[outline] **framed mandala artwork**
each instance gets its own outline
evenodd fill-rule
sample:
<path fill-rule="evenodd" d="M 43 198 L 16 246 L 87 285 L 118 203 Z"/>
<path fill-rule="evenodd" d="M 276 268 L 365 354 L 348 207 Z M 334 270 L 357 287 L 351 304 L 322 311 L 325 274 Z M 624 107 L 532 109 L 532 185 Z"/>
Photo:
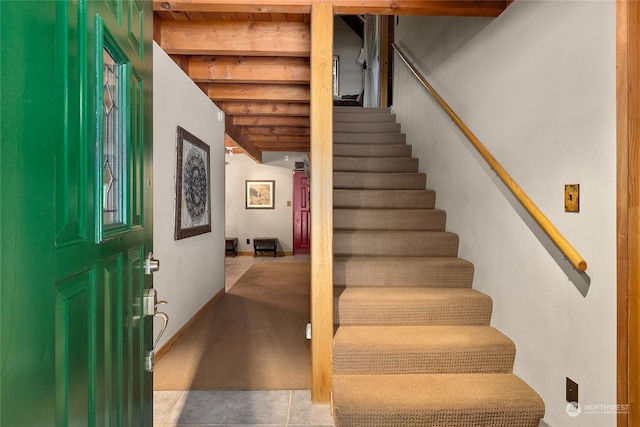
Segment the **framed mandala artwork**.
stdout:
<path fill-rule="evenodd" d="M 176 207 L 174 240 L 177 240 L 209 232 L 211 231 L 210 187 L 210 171 L 209 167 L 210 147 L 202 141 L 181 127 L 177 127 L 177 160 L 176 183 Z"/>

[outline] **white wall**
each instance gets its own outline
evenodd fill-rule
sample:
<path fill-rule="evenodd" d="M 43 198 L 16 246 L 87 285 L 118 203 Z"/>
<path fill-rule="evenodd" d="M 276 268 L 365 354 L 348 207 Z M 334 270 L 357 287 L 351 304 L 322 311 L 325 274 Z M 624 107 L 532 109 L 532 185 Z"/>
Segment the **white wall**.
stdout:
<path fill-rule="evenodd" d="M 196 85 L 185 75 L 159 46 L 154 43 L 154 154 L 154 254 L 161 262 L 161 270 L 154 275 L 154 283 L 159 299 L 168 301 L 167 305 L 160 306 L 160 310 L 166 312 L 170 318 L 168 327 L 159 344 L 159 348 L 172 336 L 206 303 L 224 287 L 224 126 L 217 118 L 218 109 Z M 211 199 L 211 210 L 212 232 L 175 241 L 174 230 L 176 155 L 176 126 L 182 127 L 210 146 Z M 158 319 L 155 324 L 156 334 L 161 323 Z"/>
<path fill-rule="evenodd" d="M 468 142 L 396 57 L 393 107 L 424 172 L 428 172 L 428 186 L 437 190 L 437 206 L 448 212 L 448 228 L 461 236 L 460 256 L 471 260 L 477 267 L 473 287 L 490 295 L 494 301 L 493 325 L 513 339 L 517 348 L 515 371 L 543 396 L 546 406 L 545 421 L 551 426 L 615 426 L 615 413 L 589 413 L 588 405 L 611 405 L 616 403 L 616 223 L 615 1 L 534 1 L 518 0 L 497 19 L 479 18 L 400 17 L 395 40 L 408 51 L 429 81 L 557 227 L 587 260 L 590 290 L 583 296 L 494 184 L 491 172 L 473 155 Z M 578 382 L 582 414 L 574 418 L 566 415 L 565 376 Z M 575 183 L 581 186 L 580 214 L 563 212 L 563 185 Z"/>
<path fill-rule="evenodd" d="M 363 76 L 362 65 L 356 62 L 357 59 L 363 46 L 363 41 L 358 36 L 339 16 L 334 16 L 334 55 L 339 55 L 340 67 L 340 82 L 339 89 L 340 95 L 352 95 L 361 93 L 363 86 Z"/>
<path fill-rule="evenodd" d="M 296 161 L 301 162 L 304 157 L 303 153 L 274 153 L 264 152 L 263 157 L 263 164 L 258 164 L 246 155 L 238 154 L 232 156 L 226 155 L 226 237 L 239 237 L 238 251 L 253 253 L 253 237 L 277 237 L 279 241 L 278 252 L 292 253 L 293 249 L 293 210 L 291 206 L 287 206 L 287 200 L 292 202 L 293 188 L 293 172 Z M 275 180 L 275 209 L 245 209 L 245 180 Z M 246 239 L 250 239 L 250 244 L 246 244 Z M 287 155 L 288 161 L 284 160 Z"/>

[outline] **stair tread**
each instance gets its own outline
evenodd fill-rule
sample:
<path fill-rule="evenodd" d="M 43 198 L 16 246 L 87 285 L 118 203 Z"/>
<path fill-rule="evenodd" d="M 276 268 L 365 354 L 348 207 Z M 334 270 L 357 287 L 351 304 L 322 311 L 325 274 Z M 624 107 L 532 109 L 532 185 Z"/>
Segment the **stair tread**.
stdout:
<path fill-rule="evenodd" d="M 337 287 L 334 291 L 334 296 L 343 299 L 349 299 L 355 302 L 378 303 L 405 303 L 413 301 L 417 303 L 433 303 L 442 304 L 452 300 L 460 302 L 472 299 L 475 304 L 479 300 L 491 303 L 491 297 L 474 289 L 458 288 L 426 288 L 404 287 L 389 288 L 369 287 L 354 288 L 342 287 Z"/>
<path fill-rule="evenodd" d="M 405 326 L 368 325 L 364 326 L 341 326 L 337 331 L 334 337 L 334 348 L 336 352 L 351 350 L 386 352 L 404 351 L 409 348 L 419 351 L 427 351 L 437 349 L 451 351 L 457 349 L 477 349 L 482 346 L 506 346 L 515 348 L 513 342 L 506 336 L 496 329 L 489 326 L 453 325 L 417 325 Z"/>
<path fill-rule="evenodd" d="M 372 427 L 398 425 L 406 426 L 501 425 L 537 427 L 540 419 L 544 416 L 544 403 L 539 395 L 520 378 L 512 374 L 424 374 L 402 375 L 367 375 L 333 374 L 332 399 L 335 413 L 336 425 L 364 425 Z"/>
<path fill-rule="evenodd" d="M 423 306 L 428 304 L 440 307 L 451 304 L 458 306 L 469 304 L 486 305 L 490 307 L 493 300 L 487 295 L 470 288 L 430 288 L 408 287 L 349 287 L 337 286 L 334 290 L 334 298 L 338 299 L 344 304 L 365 304 L 369 305 L 398 304 L 404 307 L 411 306 Z"/>

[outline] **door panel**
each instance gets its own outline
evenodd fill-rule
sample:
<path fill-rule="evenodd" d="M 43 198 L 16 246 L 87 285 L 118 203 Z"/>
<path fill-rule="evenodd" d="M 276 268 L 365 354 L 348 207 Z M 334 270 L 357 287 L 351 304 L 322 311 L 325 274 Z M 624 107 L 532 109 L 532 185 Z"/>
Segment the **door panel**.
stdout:
<path fill-rule="evenodd" d="M 95 290 L 95 272 L 93 268 L 79 273 L 58 283 L 56 287 L 55 304 L 55 334 L 57 343 L 55 354 L 56 378 L 56 425 L 63 426 L 84 426 L 89 418 L 89 396 L 87 392 L 90 388 L 89 379 L 89 357 L 90 351 L 88 318 L 89 318 L 91 288 Z"/>
<path fill-rule="evenodd" d="M 2 50 L 0 60 L 2 78 L 0 160 L 0 313 L 0 425 L 49 426 L 133 426 L 152 425 L 152 374 L 145 370 L 144 358 L 152 343 L 152 319 L 142 317 L 141 300 L 145 288 L 152 287 L 151 277 L 143 275 L 144 254 L 152 250 L 152 191 L 151 187 L 152 85 L 152 3 L 133 0 L 74 0 L 53 2 L 47 1 L 0 2 Z M 118 212 L 114 221 L 105 221 L 104 131 L 115 131 L 119 157 L 117 181 L 120 191 L 116 196 Z M 113 51 L 119 63 L 118 119 L 114 126 L 105 128 L 104 111 L 105 103 L 102 59 L 104 45 Z"/>
<path fill-rule="evenodd" d="M 309 197 L 309 186 L 307 177 L 303 171 L 294 171 L 293 195 L 294 213 L 293 223 L 294 223 L 293 239 L 294 247 L 294 254 L 310 254 L 310 220 Z"/>

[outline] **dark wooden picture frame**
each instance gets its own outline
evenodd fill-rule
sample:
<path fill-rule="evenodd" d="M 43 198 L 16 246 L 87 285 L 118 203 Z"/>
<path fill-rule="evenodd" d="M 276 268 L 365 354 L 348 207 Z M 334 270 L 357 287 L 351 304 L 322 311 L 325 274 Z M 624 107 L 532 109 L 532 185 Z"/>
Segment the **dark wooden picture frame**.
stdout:
<path fill-rule="evenodd" d="M 245 209 L 275 209 L 275 180 L 245 180 Z"/>
<path fill-rule="evenodd" d="M 175 227 L 174 239 L 177 240 L 205 233 L 211 232 L 211 211 L 210 160 L 210 147 L 198 138 L 178 125 L 177 132 L 177 148 L 176 192 Z"/>

